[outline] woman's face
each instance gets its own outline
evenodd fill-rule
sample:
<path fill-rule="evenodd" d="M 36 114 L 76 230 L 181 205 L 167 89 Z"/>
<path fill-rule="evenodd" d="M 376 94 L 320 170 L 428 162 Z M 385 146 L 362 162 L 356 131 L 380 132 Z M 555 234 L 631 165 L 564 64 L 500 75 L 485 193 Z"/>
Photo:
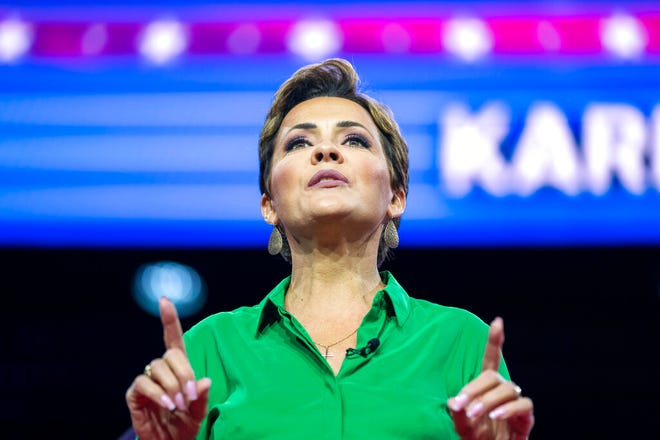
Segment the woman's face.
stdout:
<path fill-rule="evenodd" d="M 319 224 L 340 224 L 345 220 L 352 226 L 366 225 L 375 229 L 388 217 L 397 217 L 401 215 L 405 206 L 405 196 L 403 191 L 393 192 L 390 186 L 390 177 L 378 130 L 367 111 L 358 104 L 346 99 L 333 97 L 318 97 L 300 103 L 287 114 L 276 137 L 271 170 L 270 197 L 262 198 L 262 211 L 265 219 L 272 224 L 282 224 L 284 228 L 301 230 Z"/>

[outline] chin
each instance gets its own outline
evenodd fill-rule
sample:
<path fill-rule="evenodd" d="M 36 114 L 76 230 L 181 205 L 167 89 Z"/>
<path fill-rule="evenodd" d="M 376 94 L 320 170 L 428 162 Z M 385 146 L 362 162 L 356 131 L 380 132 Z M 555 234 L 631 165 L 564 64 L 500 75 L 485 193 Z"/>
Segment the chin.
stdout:
<path fill-rule="evenodd" d="M 342 209 L 338 207 L 328 208 L 322 209 L 316 209 L 312 212 L 310 217 L 314 219 L 314 221 L 334 221 L 345 218 L 350 216 L 353 211 L 349 209 Z"/>
<path fill-rule="evenodd" d="M 331 195 L 325 195 L 327 196 L 314 198 L 307 201 L 306 209 L 312 210 L 314 212 L 331 214 L 336 212 L 339 213 L 353 210 L 357 206 L 359 206 L 357 202 L 346 200 L 346 197 L 342 197 Z"/>

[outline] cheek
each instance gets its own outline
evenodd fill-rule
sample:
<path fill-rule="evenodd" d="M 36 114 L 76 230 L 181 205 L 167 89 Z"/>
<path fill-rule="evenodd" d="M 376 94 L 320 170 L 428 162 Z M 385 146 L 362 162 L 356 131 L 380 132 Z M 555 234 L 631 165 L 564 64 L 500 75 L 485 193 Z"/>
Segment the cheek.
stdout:
<path fill-rule="evenodd" d="M 378 193 L 381 198 L 389 202 L 392 196 L 392 192 L 390 186 L 390 175 L 389 170 L 386 164 L 382 164 L 382 165 L 365 168 L 367 171 L 365 178 L 368 182 L 372 182 L 374 186 L 373 187 Z"/>
<path fill-rule="evenodd" d="M 290 193 L 292 188 L 296 180 L 295 166 L 288 166 L 285 163 L 279 162 L 274 165 L 271 171 L 270 190 L 274 202 L 276 202 L 283 196 Z"/>

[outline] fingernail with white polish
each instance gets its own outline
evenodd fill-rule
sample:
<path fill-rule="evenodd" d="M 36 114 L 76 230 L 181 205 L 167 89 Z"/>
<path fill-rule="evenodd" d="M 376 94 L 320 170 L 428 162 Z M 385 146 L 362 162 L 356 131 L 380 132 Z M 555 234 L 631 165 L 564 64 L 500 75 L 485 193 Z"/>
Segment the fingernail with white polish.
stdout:
<path fill-rule="evenodd" d="M 457 411 L 461 410 L 465 404 L 468 396 L 464 393 L 461 393 L 449 401 L 449 405 L 452 410 Z"/>
<path fill-rule="evenodd" d="M 492 419 L 497 419 L 504 415 L 505 411 L 503 408 L 497 408 L 489 413 L 489 418 Z"/>
<path fill-rule="evenodd" d="M 172 411 L 176 409 L 176 406 L 169 396 L 167 394 L 163 394 L 160 399 L 163 404 L 168 410 Z"/>
<path fill-rule="evenodd" d="M 178 392 L 175 396 L 176 407 L 180 410 L 186 410 L 186 407 L 184 398 L 182 393 L 180 392 Z"/>
<path fill-rule="evenodd" d="M 477 416 L 481 414 L 483 410 L 483 403 L 481 402 L 477 402 L 470 406 L 467 411 L 466 415 L 471 418 Z"/>
<path fill-rule="evenodd" d="M 189 380 L 185 385 L 185 389 L 186 393 L 187 396 L 190 401 L 195 401 L 198 397 L 196 388 L 196 384 L 193 380 Z"/>

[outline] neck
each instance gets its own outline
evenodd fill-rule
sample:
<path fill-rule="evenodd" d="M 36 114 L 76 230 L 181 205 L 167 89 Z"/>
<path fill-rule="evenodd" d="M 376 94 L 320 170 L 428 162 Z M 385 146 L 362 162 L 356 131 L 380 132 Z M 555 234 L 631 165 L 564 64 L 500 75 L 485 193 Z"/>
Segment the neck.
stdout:
<path fill-rule="evenodd" d="M 293 254 L 291 283 L 287 293 L 287 307 L 307 314 L 331 316 L 345 316 L 347 311 L 362 311 L 366 313 L 377 291 L 383 287 L 374 258 L 366 258 L 362 255 L 340 255 L 336 253 L 326 253 L 320 250 L 316 250 L 304 256 Z"/>

